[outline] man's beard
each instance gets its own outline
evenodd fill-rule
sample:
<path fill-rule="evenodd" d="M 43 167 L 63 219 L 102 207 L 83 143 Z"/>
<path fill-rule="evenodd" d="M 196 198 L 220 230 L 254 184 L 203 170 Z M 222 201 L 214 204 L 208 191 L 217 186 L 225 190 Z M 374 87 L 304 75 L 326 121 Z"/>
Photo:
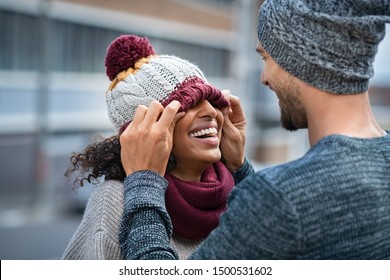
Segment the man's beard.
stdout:
<path fill-rule="evenodd" d="M 289 131 L 294 131 L 298 130 L 298 127 L 297 127 L 289 114 L 285 113 L 281 110 L 281 116 L 280 118 L 281 126 L 285 129 Z"/>
<path fill-rule="evenodd" d="M 305 115 L 304 110 L 300 102 L 296 97 L 292 95 L 288 95 L 284 103 L 280 105 L 280 110 L 281 114 L 280 118 L 281 126 L 285 129 L 289 131 L 295 131 L 302 128 L 307 128 L 307 120 Z M 288 104 L 288 107 L 285 105 Z"/>

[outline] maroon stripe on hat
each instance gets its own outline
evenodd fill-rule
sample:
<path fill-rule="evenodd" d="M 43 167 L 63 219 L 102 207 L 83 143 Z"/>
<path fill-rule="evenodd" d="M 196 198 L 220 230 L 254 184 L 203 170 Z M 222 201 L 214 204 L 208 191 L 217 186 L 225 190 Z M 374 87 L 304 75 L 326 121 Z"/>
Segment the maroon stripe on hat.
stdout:
<path fill-rule="evenodd" d="M 179 111 L 185 111 L 193 107 L 201 100 L 207 100 L 214 106 L 220 109 L 229 106 L 230 102 L 226 99 L 220 90 L 206 83 L 205 81 L 198 77 L 195 77 L 187 79 L 178 86 L 175 89 L 170 95 L 169 98 L 160 103 L 165 107 L 174 100 L 180 101 L 181 105 Z"/>
<path fill-rule="evenodd" d="M 162 101 L 161 104 L 165 107 L 174 100 L 180 101 L 181 105 L 179 111 L 185 111 L 195 106 L 199 101 L 204 100 L 208 100 L 211 104 L 217 108 L 221 109 L 229 106 L 230 102 L 226 99 L 220 90 L 206 83 L 205 81 L 198 77 L 195 77 L 187 79 L 178 86 L 175 89 L 170 95 L 168 99 Z M 127 121 L 119 130 L 119 134 L 120 136 L 131 122 L 132 121 Z"/>

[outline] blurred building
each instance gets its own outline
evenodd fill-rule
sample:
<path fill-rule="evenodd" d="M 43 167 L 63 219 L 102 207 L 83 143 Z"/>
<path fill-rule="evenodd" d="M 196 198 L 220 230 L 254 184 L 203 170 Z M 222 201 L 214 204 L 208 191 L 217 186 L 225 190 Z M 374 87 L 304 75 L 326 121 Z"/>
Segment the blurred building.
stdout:
<path fill-rule="evenodd" d="M 45 258 L 51 256 L 37 250 L 43 240 L 55 240 L 65 234 L 63 223 L 48 225 L 70 210 L 82 210 L 93 186 L 87 186 L 75 191 L 63 175 L 73 151 L 80 151 L 97 135 L 111 135 L 115 133 L 106 115 L 105 95 L 109 82 L 105 75 L 104 60 L 107 47 L 118 36 L 124 34 L 135 34 L 149 38 L 157 53 L 174 54 L 192 61 L 204 71 L 210 82 L 221 88 L 229 88 L 246 102 L 250 88 L 257 83 L 249 80 L 258 74 L 259 66 L 248 63 L 258 55 L 254 52 L 256 41 L 255 22 L 260 1 L 244 0 L 193 0 L 189 1 L 159 0 L 0 0 L 0 223 L 0 244 L 1 258 Z M 33 238 L 29 243 L 29 250 L 20 253 L 14 246 L 25 247 L 22 238 Z M 69 236 L 74 228 L 67 227 Z M 59 242 L 67 242 L 69 237 Z"/>
<path fill-rule="evenodd" d="M 110 42 L 121 34 L 135 34 L 148 37 L 158 53 L 174 54 L 187 59 L 200 66 L 212 83 L 235 92 L 239 89 L 237 81 L 242 78 L 237 73 L 236 55 L 246 46 L 241 43 L 240 28 L 255 25 L 246 21 L 255 17 L 256 1 L 217 1 L 123 0 L 108 1 L 98 0 L 0 0 L 0 124 L 1 174 L 0 189 L 3 206 L 17 202 L 36 203 L 49 194 L 51 202 L 57 192 L 61 193 L 65 183 L 62 175 L 71 152 L 79 150 L 87 144 L 96 133 L 114 134 L 106 113 L 104 96 L 109 81 L 105 75 L 104 62 L 105 52 Z M 254 34 L 251 51 L 256 43 Z M 246 14 L 245 22 L 239 17 Z"/>

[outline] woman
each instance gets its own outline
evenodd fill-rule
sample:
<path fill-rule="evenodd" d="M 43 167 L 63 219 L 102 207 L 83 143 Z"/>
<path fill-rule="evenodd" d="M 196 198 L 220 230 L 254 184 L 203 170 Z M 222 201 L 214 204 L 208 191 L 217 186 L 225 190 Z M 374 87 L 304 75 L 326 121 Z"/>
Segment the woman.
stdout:
<path fill-rule="evenodd" d="M 125 35 L 115 39 L 108 48 L 105 63 L 107 75 L 112 82 L 106 95 L 108 114 L 118 134 L 90 145 L 82 153 L 74 154 L 71 159 L 72 164 L 64 175 L 69 176 L 74 172 L 80 172 L 74 184 L 81 187 L 84 182 L 98 182 L 98 179 L 104 177 L 104 182 L 94 190 L 89 200 L 81 223 L 64 252 L 63 259 L 122 259 L 123 255 L 119 244 L 119 233 L 124 206 L 124 191 L 123 182 L 126 176 L 121 163 L 119 136 L 133 119 L 135 111 L 139 105 L 147 106 L 154 100 L 159 101 L 164 107 L 174 100 L 180 101 L 180 110 L 184 115 L 177 121 L 174 132 L 171 156 L 167 165 L 165 177 L 169 184 L 166 193 L 166 205 L 173 227 L 172 244 L 181 259 L 186 259 L 197 246 L 218 224 L 220 214 L 225 210 L 227 197 L 236 182 L 232 175 L 221 161 L 220 141 L 228 108 L 230 104 L 228 99 L 217 89 L 208 84 L 203 74 L 197 66 L 185 60 L 169 55 L 156 55 L 148 40 L 131 35 Z"/>

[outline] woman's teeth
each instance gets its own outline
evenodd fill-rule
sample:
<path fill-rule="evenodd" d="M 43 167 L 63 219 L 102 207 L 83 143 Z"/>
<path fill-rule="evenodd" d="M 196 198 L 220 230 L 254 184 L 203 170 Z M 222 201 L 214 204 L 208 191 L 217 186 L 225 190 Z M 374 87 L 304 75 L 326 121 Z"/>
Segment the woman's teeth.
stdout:
<path fill-rule="evenodd" d="M 190 136 L 195 137 L 209 136 L 210 137 L 217 135 L 218 132 L 216 128 L 206 128 L 208 129 L 203 129 L 199 131 L 193 132 L 195 133 L 190 133 Z"/>

